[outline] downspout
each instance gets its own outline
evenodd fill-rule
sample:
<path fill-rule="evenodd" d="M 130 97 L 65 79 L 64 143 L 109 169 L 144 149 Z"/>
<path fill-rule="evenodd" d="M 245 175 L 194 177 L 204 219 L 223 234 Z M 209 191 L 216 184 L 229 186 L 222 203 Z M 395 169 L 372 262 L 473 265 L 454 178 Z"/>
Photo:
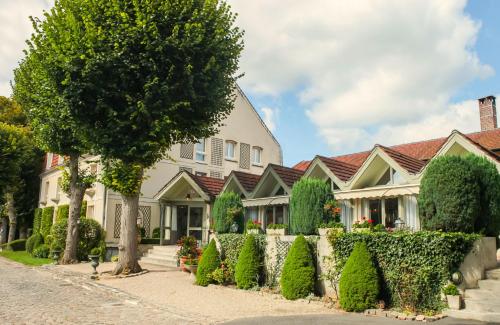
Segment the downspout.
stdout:
<path fill-rule="evenodd" d="M 104 190 L 103 207 L 102 218 L 103 228 L 106 229 L 106 223 L 107 205 L 108 201 L 107 200 L 108 189 L 107 188 L 104 184 Z"/>

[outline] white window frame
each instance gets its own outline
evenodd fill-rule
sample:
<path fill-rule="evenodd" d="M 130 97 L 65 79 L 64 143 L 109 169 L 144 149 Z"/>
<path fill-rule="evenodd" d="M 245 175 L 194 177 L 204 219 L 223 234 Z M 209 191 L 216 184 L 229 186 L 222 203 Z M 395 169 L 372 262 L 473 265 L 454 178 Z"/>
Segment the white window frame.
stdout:
<path fill-rule="evenodd" d="M 226 142 L 225 153 L 225 159 L 227 160 L 236 161 L 236 147 L 237 143 L 236 142 L 231 140 L 227 140 Z M 232 156 L 228 155 L 230 146 L 232 146 Z"/>
<path fill-rule="evenodd" d="M 206 160 L 206 139 L 200 139 L 195 145 L 195 160 L 199 162 L 205 162 Z M 201 145 L 203 146 L 203 151 L 199 150 Z M 202 156 L 203 157 L 202 159 L 198 159 L 198 155 Z"/>
<path fill-rule="evenodd" d="M 252 147 L 252 155 L 251 159 L 252 165 L 258 166 L 262 166 L 262 157 L 263 149 L 260 147 L 259 147 L 256 146 Z M 259 159 L 257 160 L 256 158 L 258 157 Z M 258 155 L 256 154 L 258 151 Z"/>

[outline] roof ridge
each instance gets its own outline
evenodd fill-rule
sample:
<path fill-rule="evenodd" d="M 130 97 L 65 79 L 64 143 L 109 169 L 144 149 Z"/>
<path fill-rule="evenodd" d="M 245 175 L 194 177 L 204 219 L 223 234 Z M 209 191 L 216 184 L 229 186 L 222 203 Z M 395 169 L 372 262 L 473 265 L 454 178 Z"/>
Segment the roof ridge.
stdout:
<path fill-rule="evenodd" d="M 333 157 L 328 157 L 320 155 L 317 155 L 315 156 L 321 159 L 326 159 L 331 161 L 335 161 L 337 163 L 349 166 L 353 168 L 358 169 L 358 166 L 357 166 L 353 164 L 336 159 Z"/>

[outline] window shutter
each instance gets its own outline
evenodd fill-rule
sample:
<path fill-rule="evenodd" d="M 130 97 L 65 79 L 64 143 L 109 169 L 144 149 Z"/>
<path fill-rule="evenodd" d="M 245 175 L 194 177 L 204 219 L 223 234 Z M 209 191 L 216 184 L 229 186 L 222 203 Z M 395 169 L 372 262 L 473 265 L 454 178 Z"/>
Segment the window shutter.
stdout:
<path fill-rule="evenodd" d="M 240 168 L 247 169 L 251 168 L 250 167 L 250 146 L 249 144 L 241 143 L 240 148 Z"/>
<path fill-rule="evenodd" d="M 223 177 L 222 178 L 222 173 L 219 171 L 210 171 L 210 177 L 215 178 L 222 179 Z"/>
<path fill-rule="evenodd" d="M 114 232 L 114 238 L 120 238 L 121 225 L 121 221 L 122 205 L 120 204 L 116 204 L 115 209 L 115 213 Z"/>
<path fill-rule="evenodd" d="M 222 166 L 223 150 L 223 140 L 219 138 L 212 138 L 211 141 L 211 164 L 217 166 Z"/>
<path fill-rule="evenodd" d="M 184 144 L 185 143 L 181 144 L 180 153 L 180 157 L 182 158 L 189 159 L 193 159 L 194 144 L 192 143 L 188 143 Z"/>

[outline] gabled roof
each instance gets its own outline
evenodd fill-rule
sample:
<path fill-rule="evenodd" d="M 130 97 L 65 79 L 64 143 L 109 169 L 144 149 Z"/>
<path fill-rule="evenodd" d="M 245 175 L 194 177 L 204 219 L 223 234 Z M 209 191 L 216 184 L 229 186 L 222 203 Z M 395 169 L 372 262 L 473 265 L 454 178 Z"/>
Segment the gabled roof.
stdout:
<path fill-rule="evenodd" d="M 324 165 L 330 169 L 330 171 L 342 181 L 346 181 L 350 179 L 354 175 L 358 169 L 358 167 L 348 163 L 336 159 L 320 156 L 316 156 Z"/>
<path fill-rule="evenodd" d="M 278 165 L 273 164 L 269 164 L 269 167 L 273 169 L 275 172 L 288 187 L 291 188 L 295 182 L 299 180 L 302 176 L 304 173 L 304 171 Z"/>
<path fill-rule="evenodd" d="M 382 149 L 386 153 L 400 166 L 411 174 L 416 174 L 421 171 L 426 164 L 424 161 L 405 155 L 393 149 L 379 145 L 375 145 Z"/>
<path fill-rule="evenodd" d="M 209 177 L 207 176 L 200 176 L 194 175 L 188 172 L 186 172 L 200 187 L 205 193 L 212 197 L 214 197 L 218 195 L 221 191 L 224 185 L 225 181 L 222 179 Z"/>
<path fill-rule="evenodd" d="M 310 166 L 311 162 L 312 161 L 304 160 L 303 160 L 296 164 L 297 165 L 292 166 L 293 169 L 298 169 L 296 170 L 304 171 Z"/>
<path fill-rule="evenodd" d="M 231 173 L 236 177 L 238 181 L 246 192 L 251 193 L 253 190 L 257 184 L 261 176 L 253 174 L 240 171 L 232 171 Z"/>

